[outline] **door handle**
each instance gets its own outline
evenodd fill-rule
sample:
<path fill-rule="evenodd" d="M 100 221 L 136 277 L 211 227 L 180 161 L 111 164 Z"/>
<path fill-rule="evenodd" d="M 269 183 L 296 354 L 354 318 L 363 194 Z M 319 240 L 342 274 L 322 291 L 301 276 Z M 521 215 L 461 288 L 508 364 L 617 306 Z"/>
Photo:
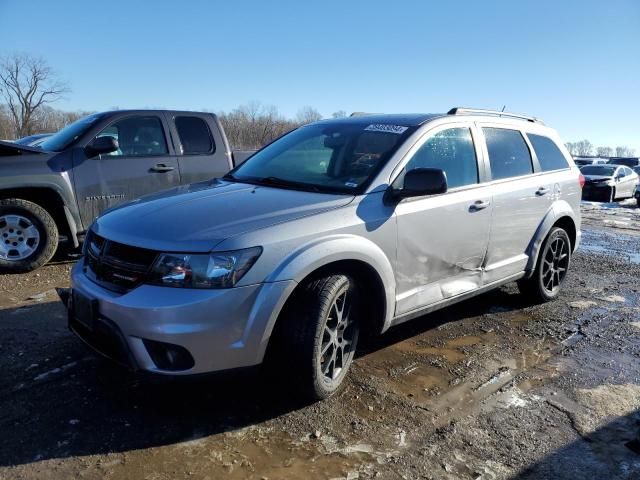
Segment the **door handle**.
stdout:
<path fill-rule="evenodd" d="M 173 171 L 176 168 L 165 164 L 158 164 L 153 167 L 149 168 L 151 172 L 158 172 L 160 173 Z"/>
<path fill-rule="evenodd" d="M 539 187 L 537 191 L 535 192 L 537 196 L 542 196 L 546 194 L 550 191 L 550 189 L 546 187 Z"/>
<path fill-rule="evenodd" d="M 470 205 L 469 210 L 469 211 L 473 212 L 482 210 L 490 206 L 490 201 L 485 201 L 479 200 Z"/>

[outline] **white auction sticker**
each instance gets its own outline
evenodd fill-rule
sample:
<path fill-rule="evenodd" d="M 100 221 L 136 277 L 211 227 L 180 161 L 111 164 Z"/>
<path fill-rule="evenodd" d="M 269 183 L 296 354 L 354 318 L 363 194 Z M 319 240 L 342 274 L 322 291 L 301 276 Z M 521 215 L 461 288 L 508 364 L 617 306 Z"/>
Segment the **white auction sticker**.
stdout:
<path fill-rule="evenodd" d="M 385 124 L 371 124 L 364 129 L 366 131 L 384 132 L 389 133 L 402 134 L 409 128 L 405 126 Z"/>

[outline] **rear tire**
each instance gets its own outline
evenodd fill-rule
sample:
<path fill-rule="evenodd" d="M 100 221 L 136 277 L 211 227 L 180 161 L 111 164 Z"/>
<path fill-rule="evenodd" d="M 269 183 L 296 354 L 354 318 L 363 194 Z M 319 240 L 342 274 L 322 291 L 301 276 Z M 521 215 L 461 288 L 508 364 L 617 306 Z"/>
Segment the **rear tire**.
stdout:
<path fill-rule="evenodd" d="M 330 274 L 311 280 L 301 287 L 284 313 L 282 334 L 283 336 L 279 354 L 281 367 L 295 374 L 296 383 L 306 400 L 320 400 L 328 398 L 340 390 L 353 360 L 359 335 L 359 320 L 358 315 L 360 311 L 358 292 L 353 278 L 343 274 Z"/>
<path fill-rule="evenodd" d="M 35 203 L 20 199 L 0 199 L 0 269 L 12 273 L 28 272 L 37 269 L 49 261 L 53 256 L 58 246 L 59 234 L 55 221 L 47 211 Z"/>
<path fill-rule="evenodd" d="M 565 279 L 570 266 L 571 258 L 571 243 L 569 237 L 564 229 L 555 226 L 548 235 L 541 249 L 534 272 L 530 278 L 519 280 L 518 285 L 521 293 L 533 301 L 538 303 L 550 301 L 556 298 L 560 293 L 562 284 Z"/>

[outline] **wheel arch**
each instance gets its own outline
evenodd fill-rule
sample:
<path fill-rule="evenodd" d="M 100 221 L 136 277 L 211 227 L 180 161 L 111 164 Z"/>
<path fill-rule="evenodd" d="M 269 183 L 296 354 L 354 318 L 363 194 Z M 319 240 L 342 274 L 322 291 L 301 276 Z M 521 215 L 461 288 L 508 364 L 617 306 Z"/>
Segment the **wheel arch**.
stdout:
<path fill-rule="evenodd" d="M 538 261 L 538 257 L 545 240 L 552 228 L 557 227 L 563 228 L 568 234 L 571 244 L 573 253 L 576 249 L 579 241 L 580 234 L 579 229 L 579 221 L 570 205 L 566 202 L 562 201 L 554 204 L 549 210 L 540 224 L 529 246 L 527 251 L 529 258 L 525 269 L 527 278 L 533 274 Z"/>
<path fill-rule="evenodd" d="M 77 226 L 73 217 L 62 196 L 53 188 L 45 186 L 23 186 L 25 187 L 8 188 L 0 190 L 0 199 L 4 199 L 15 198 L 29 201 L 36 204 L 48 212 L 53 218 L 60 233 L 68 236 L 76 247 L 78 246 L 77 233 Z"/>
<path fill-rule="evenodd" d="M 368 296 L 365 332 L 375 334 L 384 332 L 390 325 L 395 309 L 395 279 L 390 261 L 379 247 L 369 240 L 353 235 L 338 235 L 312 242 L 291 253 L 269 277 L 267 282 L 291 282 L 296 286 L 285 292 L 286 297 L 279 302 L 280 308 L 272 312 L 262 338 L 266 341 L 260 355 L 269 355 L 269 349 L 277 344 L 278 332 L 282 317 L 287 308 L 291 306 L 297 292 L 307 281 L 320 275 L 341 272 L 356 278 L 364 287 L 365 291 L 375 292 Z"/>

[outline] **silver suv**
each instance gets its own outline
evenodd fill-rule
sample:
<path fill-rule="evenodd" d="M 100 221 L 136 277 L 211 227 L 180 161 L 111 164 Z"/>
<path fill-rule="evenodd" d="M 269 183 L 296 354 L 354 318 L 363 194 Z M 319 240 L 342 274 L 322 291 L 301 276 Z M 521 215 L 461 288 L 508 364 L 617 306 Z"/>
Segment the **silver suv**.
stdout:
<path fill-rule="evenodd" d="M 516 280 L 523 292 L 542 302 L 557 297 L 580 238 L 580 201 L 583 178 L 556 133 L 535 119 L 499 112 L 456 108 L 445 114 L 393 115 L 363 115 L 317 122 L 300 128 L 269 144 L 223 178 L 178 188 L 111 210 L 95 221 L 85 242 L 85 256 L 72 270 L 72 295 L 69 304 L 70 327 L 86 342 L 109 357 L 138 370 L 168 375 L 188 375 L 259 365 L 267 358 L 286 357 L 286 370 L 294 386 L 316 400 L 328 397 L 340 387 L 352 363 L 360 332 L 380 333 L 397 324 Z"/>

